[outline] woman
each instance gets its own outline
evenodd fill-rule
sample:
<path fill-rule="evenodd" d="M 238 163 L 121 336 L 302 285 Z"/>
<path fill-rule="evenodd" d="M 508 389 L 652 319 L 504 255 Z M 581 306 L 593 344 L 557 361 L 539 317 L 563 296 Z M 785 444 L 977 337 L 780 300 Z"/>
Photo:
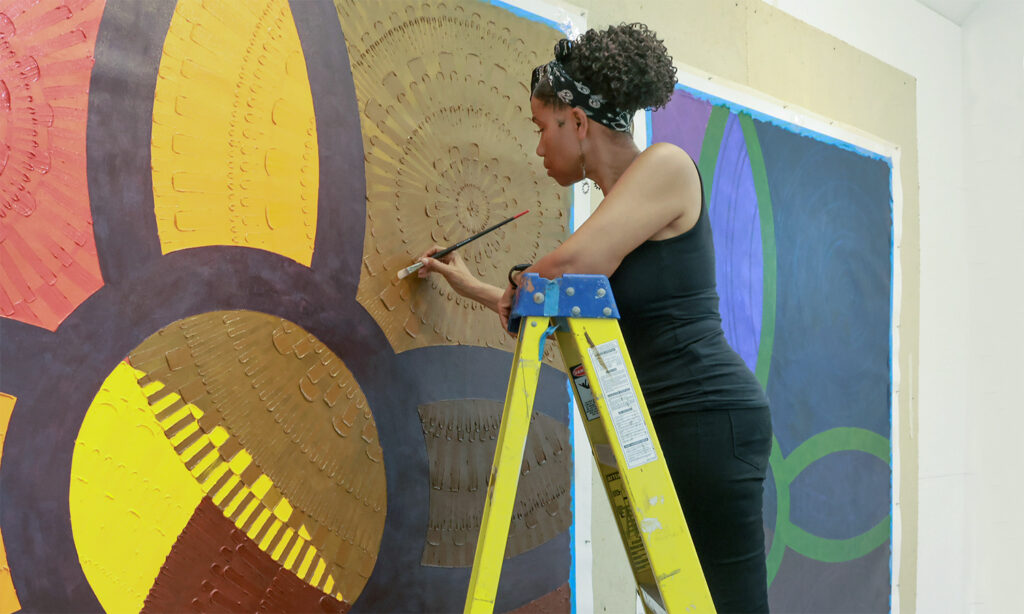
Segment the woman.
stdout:
<path fill-rule="evenodd" d="M 606 196 L 587 221 L 564 243 L 525 270 L 551 279 L 568 272 L 608 275 L 621 316 L 620 325 L 682 506 L 712 597 L 719 612 L 762 612 L 768 610 L 762 513 L 763 484 L 770 449 L 771 425 L 767 399 L 753 375 L 724 339 L 718 307 L 711 231 L 699 173 L 688 154 L 672 144 L 655 144 L 641 153 L 631 140 L 631 118 L 638 109 L 663 106 L 671 99 L 676 72 L 662 42 L 644 25 L 634 24 L 589 31 L 576 41 L 560 40 L 553 61 L 534 70 L 531 88 L 532 119 L 539 132 L 538 153 L 549 175 L 563 187 L 589 177 Z M 436 272 L 444 276 L 455 291 L 498 312 L 505 327 L 515 287 L 499 288 L 477 280 L 455 252 L 440 260 L 428 257 L 440 249 L 435 247 L 423 256 L 420 277 Z"/>

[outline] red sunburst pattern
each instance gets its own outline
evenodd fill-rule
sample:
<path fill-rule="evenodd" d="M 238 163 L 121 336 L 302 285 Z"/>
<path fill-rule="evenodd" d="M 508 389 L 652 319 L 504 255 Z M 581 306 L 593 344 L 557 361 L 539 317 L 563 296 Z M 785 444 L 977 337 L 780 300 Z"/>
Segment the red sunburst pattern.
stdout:
<path fill-rule="evenodd" d="M 54 331 L 71 312 L 102 285 L 93 232 L 86 174 L 86 132 L 89 85 L 97 32 L 105 0 L 0 0 L 0 264 L 0 315 Z"/>

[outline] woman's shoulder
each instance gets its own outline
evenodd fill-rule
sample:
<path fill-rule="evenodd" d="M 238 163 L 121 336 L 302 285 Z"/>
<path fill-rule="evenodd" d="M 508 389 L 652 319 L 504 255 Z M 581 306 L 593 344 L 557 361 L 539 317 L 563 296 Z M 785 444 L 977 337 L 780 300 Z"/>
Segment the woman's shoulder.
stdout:
<path fill-rule="evenodd" d="M 694 162 L 687 152 L 675 145 L 670 143 L 659 142 L 652 145 L 640 153 L 631 166 L 632 173 L 638 180 L 647 179 L 657 179 L 657 184 L 664 188 L 679 187 L 699 182 L 698 177 L 698 171 Z"/>
<path fill-rule="evenodd" d="M 681 173 L 683 177 L 696 176 L 697 170 L 694 162 L 691 157 L 686 151 L 674 144 L 665 142 L 658 142 L 647 147 L 637 158 L 638 163 L 659 171 L 670 170 L 676 173 Z"/>
<path fill-rule="evenodd" d="M 697 222 L 701 209 L 701 184 L 698 171 L 693 161 L 686 151 L 670 143 L 655 143 L 642 152 L 635 162 L 637 167 L 632 182 L 642 192 L 641 196 L 647 204 L 645 210 L 663 210 L 664 225 L 647 238 L 651 240 L 661 240 L 673 237 L 689 231 Z"/>

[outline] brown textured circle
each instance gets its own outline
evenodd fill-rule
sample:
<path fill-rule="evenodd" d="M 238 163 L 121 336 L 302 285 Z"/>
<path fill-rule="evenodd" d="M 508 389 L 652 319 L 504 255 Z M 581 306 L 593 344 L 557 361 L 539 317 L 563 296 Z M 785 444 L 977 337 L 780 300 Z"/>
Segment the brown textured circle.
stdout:
<path fill-rule="evenodd" d="M 163 406 L 163 399 L 172 391 L 182 398 L 156 415 L 162 421 L 187 402 L 204 410 L 195 437 L 223 428 L 231 436 L 220 452 L 231 457 L 239 446 L 251 456 L 254 464 L 241 475 L 241 483 L 251 489 L 261 473 L 274 483 L 268 494 L 260 495 L 269 510 L 284 497 L 294 509 L 287 521 L 297 534 L 301 525 L 309 535 L 308 544 L 320 556 L 345 601 L 351 603 L 366 584 L 376 560 L 385 521 L 386 487 L 382 452 L 373 415 L 360 388 L 341 360 L 312 335 L 284 319 L 249 311 L 215 311 L 174 322 L 145 340 L 129 357 L 132 366 L 147 374 L 139 383 L 161 382 L 164 387 L 150 393 L 150 404 Z M 189 446 L 187 439 L 177 447 Z"/>
<path fill-rule="evenodd" d="M 433 244 L 448 246 L 528 208 L 530 214 L 460 249 L 474 275 L 504 288 L 507 269 L 518 262 L 532 262 L 555 247 L 567 233 L 568 192 L 549 180 L 534 152 L 536 144 L 529 109 L 528 79 L 531 68 L 542 61 L 537 52 L 549 49 L 561 34 L 539 23 L 524 23 L 506 11 L 476 2 L 421 3 L 363 3 L 335 0 L 346 36 L 361 113 L 367 189 L 367 216 L 363 264 L 357 298 L 379 324 L 396 351 L 435 344 L 468 344 L 512 349 L 512 343 L 500 328 L 494 315 L 476 303 L 457 296 L 442 279 L 396 278 L 397 273 Z"/>

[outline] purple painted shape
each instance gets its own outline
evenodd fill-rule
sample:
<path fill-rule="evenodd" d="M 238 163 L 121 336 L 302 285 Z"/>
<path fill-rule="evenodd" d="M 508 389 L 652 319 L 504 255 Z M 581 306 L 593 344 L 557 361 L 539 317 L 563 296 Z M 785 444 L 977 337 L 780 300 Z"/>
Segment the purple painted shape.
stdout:
<path fill-rule="evenodd" d="M 709 102 L 696 99 L 686 91 L 676 90 L 665 108 L 652 114 L 652 141 L 673 143 L 686 151 L 695 161 L 699 161 L 704 138 L 712 108 Z"/>
<path fill-rule="evenodd" d="M 730 114 L 725 129 L 714 174 L 709 207 L 710 220 L 714 235 L 716 274 L 723 328 L 727 339 L 753 372 L 756 368 L 761 330 L 763 299 L 763 256 L 757 196 L 748 152 L 741 125 L 736 114 Z"/>

